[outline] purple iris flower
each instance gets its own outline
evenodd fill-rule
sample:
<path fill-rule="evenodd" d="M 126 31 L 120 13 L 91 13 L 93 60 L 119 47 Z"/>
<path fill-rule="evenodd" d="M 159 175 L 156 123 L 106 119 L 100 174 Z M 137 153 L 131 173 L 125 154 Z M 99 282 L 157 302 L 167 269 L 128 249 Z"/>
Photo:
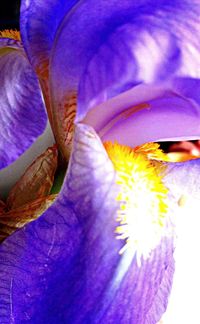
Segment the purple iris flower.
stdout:
<path fill-rule="evenodd" d="M 197 1 L 131 0 L 83 0 L 21 0 L 21 32 L 22 42 L 5 37 L 0 40 L 0 98 L 1 102 L 0 115 L 1 136 L 0 141 L 0 165 L 3 169 L 20 157 L 44 131 L 48 116 L 60 153 L 69 163 L 64 183 L 57 199 L 40 217 L 8 237 L 0 246 L 0 323 L 50 323 L 83 324 L 111 323 L 156 324 L 166 310 L 174 274 L 174 241 L 176 234 L 176 219 L 183 204 L 189 195 L 196 199 L 199 192 L 198 176 L 200 169 L 199 159 L 182 163 L 163 163 L 164 155 L 152 145 L 145 143 L 168 140 L 198 139 L 200 135 L 199 80 L 200 69 L 199 42 L 199 22 L 200 6 Z M 73 121 L 76 106 L 76 117 Z"/>

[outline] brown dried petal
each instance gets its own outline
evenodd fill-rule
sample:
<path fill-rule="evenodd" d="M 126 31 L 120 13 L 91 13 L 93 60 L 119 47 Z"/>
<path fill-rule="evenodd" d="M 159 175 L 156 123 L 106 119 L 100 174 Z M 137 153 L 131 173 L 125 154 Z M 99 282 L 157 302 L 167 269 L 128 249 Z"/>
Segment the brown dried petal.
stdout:
<path fill-rule="evenodd" d="M 53 202 L 57 196 L 58 195 L 50 195 L 45 197 L 41 197 L 33 201 L 15 209 L 13 209 L 0 215 L 0 241 L 2 241 L 8 236 L 16 230 L 22 227 L 26 224 L 38 218 Z"/>
<path fill-rule="evenodd" d="M 7 208 L 12 209 L 17 208 L 27 203 L 35 200 L 41 197 L 43 197 L 49 194 L 53 184 L 54 179 L 54 175 L 57 167 L 57 157 L 58 153 L 55 145 L 49 148 L 41 155 L 28 167 L 23 175 L 10 191 L 7 201 Z"/>
<path fill-rule="evenodd" d="M 6 208 L 6 204 L 2 201 L 0 199 L 0 216 L 3 212 L 4 214 L 4 212 Z"/>

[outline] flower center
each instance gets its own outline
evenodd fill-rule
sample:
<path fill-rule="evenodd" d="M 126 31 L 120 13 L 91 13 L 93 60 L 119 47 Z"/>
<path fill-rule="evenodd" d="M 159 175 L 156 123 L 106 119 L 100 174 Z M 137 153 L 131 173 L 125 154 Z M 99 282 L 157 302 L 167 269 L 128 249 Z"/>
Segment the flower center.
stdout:
<path fill-rule="evenodd" d="M 20 33 L 20 32 L 16 30 L 12 30 L 6 29 L 7 30 L 0 31 L 0 37 L 3 38 L 9 38 L 20 41 L 21 40 Z"/>
<path fill-rule="evenodd" d="M 158 144 L 150 143 L 133 149 L 127 146 L 123 146 L 117 143 L 106 142 L 104 145 L 117 173 L 117 178 L 116 182 L 119 187 L 119 193 L 116 199 L 121 203 L 117 215 L 116 239 L 125 240 L 125 244 L 120 251 L 121 255 L 129 246 L 136 256 L 139 266 L 141 263 L 141 258 L 147 259 L 152 251 L 160 242 L 163 237 L 167 235 L 168 227 L 168 204 L 167 197 L 168 191 L 162 180 L 165 169 L 164 164 L 158 160 L 165 160 L 165 154 L 160 150 Z"/>

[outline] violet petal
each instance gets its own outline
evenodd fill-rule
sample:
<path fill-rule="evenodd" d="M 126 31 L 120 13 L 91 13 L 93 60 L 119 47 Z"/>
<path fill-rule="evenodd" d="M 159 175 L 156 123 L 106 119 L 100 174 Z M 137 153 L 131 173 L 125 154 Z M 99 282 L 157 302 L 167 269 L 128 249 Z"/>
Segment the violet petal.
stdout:
<path fill-rule="evenodd" d="M 24 46 L 27 53 L 32 64 L 35 68 L 43 61 L 44 61 L 49 57 L 49 53 L 58 27 L 60 23 L 65 15 L 79 0 L 68 0 L 70 1 L 62 0 L 47 0 L 43 1 L 33 0 L 29 1 L 23 0 L 21 1 L 20 18 L 20 26 L 21 34 Z"/>
<path fill-rule="evenodd" d="M 7 39 L 0 39 L 0 67 L 1 71 L 0 88 L 0 98 L 1 102 L 0 113 L 0 127 L 1 131 L 0 142 L 0 169 L 5 167 L 16 160 L 19 156 L 25 152 L 43 132 L 45 128 L 47 119 L 44 106 L 40 88 L 35 74 L 30 65 L 20 44 L 13 40 Z"/>
<path fill-rule="evenodd" d="M 168 79 L 176 75 L 199 77 L 200 73 L 199 66 L 199 25 L 198 18 L 200 7 L 196 1 L 179 0 L 171 1 L 134 1 L 130 0 L 122 1 L 89 0 L 80 2 L 73 9 L 63 20 L 57 33 L 51 55 L 51 90 L 55 109 L 64 102 L 71 93 L 78 92 L 78 116 L 79 120 L 83 118 L 89 109 L 111 97 L 140 82 L 154 82 Z"/>
<path fill-rule="evenodd" d="M 24 323 L 74 323 L 124 323 L 128 322 L 140 324 L 157 322 L 166 308 L 168 297 L 170 291 L 174 265 L 173 258 L 173 243 L 171 239 L 163 239 L 160 245 L 154 250 L 146 261 L 142 260 L 141 268 L 137 263 L 131 249 L 122 255 L 118 253 L 124 243 L 116 239 L 114 231 L 116 226 L 116 211 L 119 206 L 115 198 L 118 188 L 115 182 L 115 171 L 100 140 L 90 126 L 78 125 L 75 134 L 73 150 L 65 182 L 59 197 L 55 203 L 38 219 L 9 237 L 0 247 L 1 298 L 0 309 L 0 318 L 5 324 L 13 321 Z"/>

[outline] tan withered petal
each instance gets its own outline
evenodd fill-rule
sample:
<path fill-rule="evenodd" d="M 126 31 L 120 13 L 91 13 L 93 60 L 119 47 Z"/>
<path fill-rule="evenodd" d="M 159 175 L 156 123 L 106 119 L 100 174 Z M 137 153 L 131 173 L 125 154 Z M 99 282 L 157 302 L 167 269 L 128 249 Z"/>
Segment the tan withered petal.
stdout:
<path fill-rule="evenodd" d="M 0 241 L 2 241 L 8 236 L 16 230 L 22 227 L 26 224 L 38 218 L 53 202 L 57 196 L 55 193 L 54 195 L 50 195 L 45 197 L 41 197 L 33 201 L 22 206 L 0 214 Z"/>
<path fill-rule="evenodd" d="M 25 172 L 19 180 L 14 186 L 11 190 L 8 196 L 7 203 L 7 208 L 12 209 L 17 208 L 25 204 L 35 200 L 41 197 L 43 197 L 49 194 L 53 184 L 54 179 L 54 175 L 57 167 L 57 160 L 58 152 L 55 145 L 49 148 L 41 155 L 27 168 Z"/>

